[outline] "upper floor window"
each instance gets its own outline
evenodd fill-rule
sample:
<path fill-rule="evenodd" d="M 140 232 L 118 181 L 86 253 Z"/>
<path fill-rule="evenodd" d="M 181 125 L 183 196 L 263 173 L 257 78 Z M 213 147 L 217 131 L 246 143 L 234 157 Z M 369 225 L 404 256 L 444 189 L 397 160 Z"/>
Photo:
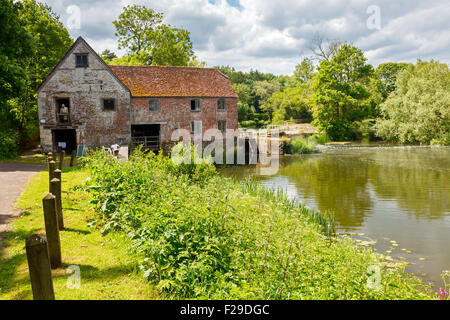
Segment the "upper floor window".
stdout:
<path fill-rule="evenodd" d="M 226 103 L 225 99 L 221 98 L 222 99 L 218 99 L 217 102 L 217 109 L 220 110 L 226 110 Z"/>
<path fill-rule="evenodd" d="M 150 111 L 154 112 L 159 111 L 159 100 L 157 99 L 150 99 L 149 102 L 149 111 Z"/>
<path fill-rule="evenodd" d="M 103 110 L 115 110 L 115 99 L 103 99 Z"/>
<path fill-rule="evenodd" d="M 191 111 L 200 111 L 200 100 L 198 99 L 192 99 L 191 102 Z"/>
<path fill-rule="evenodd" d="M 88 61 L 88 54 L 86 53 L 81 54 L 81 53 L 79 54 L 75 54 L 76 60 L 76 67 L 87 67 L 89 66 Z"/>

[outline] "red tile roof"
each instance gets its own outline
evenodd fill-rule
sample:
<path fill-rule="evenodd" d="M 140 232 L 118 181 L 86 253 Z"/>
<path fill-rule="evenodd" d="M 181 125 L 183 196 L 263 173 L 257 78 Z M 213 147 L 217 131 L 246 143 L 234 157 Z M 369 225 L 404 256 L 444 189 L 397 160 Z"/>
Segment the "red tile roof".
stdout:
<path fill-rule="evenodd" d="M 238 98 L 228 78 L 216 69 L 212 68 L 181 67 L 163 66 L 124 66 L 110 65 L 111 71 L 130 89 L 132 96 L 137 97 L 230 97 Z"/>

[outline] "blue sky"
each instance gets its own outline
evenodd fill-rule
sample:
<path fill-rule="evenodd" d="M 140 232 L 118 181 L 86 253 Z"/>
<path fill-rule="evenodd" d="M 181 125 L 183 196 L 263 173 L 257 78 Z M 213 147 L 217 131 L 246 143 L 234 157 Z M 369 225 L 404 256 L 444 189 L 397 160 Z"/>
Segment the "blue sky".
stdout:
<path fill-rule="evenodd" d="M 363 50 L 370 63 L 377 65 L 384 62 L 415 62 L 417 58 L 424 60 L 434 59 L 446 63 L 450 63 L 450 5 L 448 0 L 288 0 L 151 0 L 40 0 L 49 4 L 61 17 L 62 22 L 67 26 L 72 37 L 82 36 L 99 52 L 108 49 L 119 52 L 112 22 L 120 15 L 123 6 L 130 4 L 142 4 L 164 13 L 166 23 L 189 30 L 196 55 L 209 66 L 220 65 L 229 65 L 244 71 L 252 69 L 279 74 L 292 74 L 295 66 L 302 58 L 311 54 L 310 48 L 313 40 L 318 35 L 326 39 L 337 39 L 352 43 Z M 70 13 L 67 9 L 74 4 L 80 9 L 80 28 L 70 28 Z"/>

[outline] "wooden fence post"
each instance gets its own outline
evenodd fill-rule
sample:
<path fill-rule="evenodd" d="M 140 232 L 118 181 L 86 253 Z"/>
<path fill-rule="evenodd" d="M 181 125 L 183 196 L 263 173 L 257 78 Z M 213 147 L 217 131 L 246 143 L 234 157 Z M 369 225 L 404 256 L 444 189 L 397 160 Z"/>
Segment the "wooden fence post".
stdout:
<path fill-rule="evenodd" d="M 29 271 L 33 295 L 34 300 L 55 300 L 49 257 L 46 237 L 41 235 L 32 235 L 26 239 L 26 252 Z"/>
<path fill-rule="evenodd" d="M 65 155 L 65 151 L 63 150 L 61 150 L 59 163 L 59 167 L 57 167 L 61 170 L 62 169 Z"/>
<path fill-rule="evenodd" d="M 61 171 L 58 169 L 54 171 L 54 173 L 55 178 L 51 181 L 50 193 L 54 195 L 56 199 L 56 209 L 58 221 L 58 226 L 59 230 L 64 230 L 63 214 L 62 209 L 62 204 L 61 183 Z"/>
<path fill-rule="evenodd" d="M 53 160 L 53 154 L 54 153 L 50 152 L 48 154 L 48 162 L 49 162 Z"/>
<path fill-rule="evenodd" d="M 49 178 L 49 184 L 54 177 L 54 172 L 56 165 L 55 161 L 51 160 L 48 164 Z"/>
<path fill-rule="evenodd" d="M 48 249 L 50 261 L 51 268 L 55 269 L 61 266 L 62 261 L 61 256 L 61 250 L 59 233 L 58 226 L 58 221 L 56 207 L 56 200 L 55 196 L 51 194 L 47 194 L 43 199 L 43 205 L 45 224 L 46 233 L 48 244 Z"/>
<path fill-rule="evenodd" d="M 74 162 L 76 155 L 76 150 L 73 150 L 71 155 L 70 166 L 71 168 L 74 164 Z"/>

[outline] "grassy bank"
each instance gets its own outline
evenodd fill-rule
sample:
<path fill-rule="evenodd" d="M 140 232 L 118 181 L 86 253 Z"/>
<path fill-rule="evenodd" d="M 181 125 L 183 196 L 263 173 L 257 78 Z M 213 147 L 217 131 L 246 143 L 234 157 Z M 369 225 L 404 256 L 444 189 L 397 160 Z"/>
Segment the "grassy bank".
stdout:
<path fill-rule="evenodd" d="M 324 215 L 287 200 L 280 194 L 265 191 L 251 183 L 239 184 L 218 175 L 213 167 L 204 163 L 200 165 L 176 165 L 166 157 L 140 154 L 127 163 L 114 161 L 105 154 L 97 154 L 88 161 L 93 176 L 87 187 L 93 195 L 97 216 L 97 225 L 103 233 L 118 232 L 125 234 L 132 240 L 130 244 L 136 255 L 141 257 L 140 266 L 149 282 L 157 287 L 164 298 L 252 299 L 427 299 L 432 297 L 419 279 L 405 273 L 402 268 L 384 260 L 369 248 L 357 248 L 352 240 L 347 238 L 341 239 L 329 236 L 332 220 Z M 377 283 L 374 271 L 379 267 L 381 271 L 379 286 L 368 286 L 368 283 Z"/>
<path fill-rule="evenodd" d="M 316 152 L 317 145 L 321 144 L 325 144 L 329 142 L 328 137 L 324 134 L 317 134 L 307 137 L 295 137 L 290 139 L 285 142 L 284 147 L 284 154 L 308 154 Z"/>
<path fill-rule="evenodd" d="M 83 184 L 88 175 L 88 171 L 77 168 L 63 168 L 63 205 L 66 230 L 60 233 L 61 239 L 63 263 L 63 268 L 53 271 L 55 294 L 57 299 L 153 299 L 158 297 L 157 293 L 149 283 L 143 279 L 142 274 L 138 268 L 138 260 L 137 256 L 129 252 L 130 241 L 122 234 L 111 234 L 103 237 L 97 229 L 86 227 L 92 218 L 93 214 L 89 201 L 91 196 L 82 190 L 70 190 L 73 186 Z M 45 233 L 42 208 L 42 199 L 48 191 L 48 172 L 44 171 L 35 175 L 29 183 L 27 188 L 16 205 L 22 209 L 22 215 L 11 224 L 12 231 L 7 233 L 3 245 L 9 246 L 2 250 L 0 261 L 0 299 L 32 299 L 32 295 L 24 246 L 26 237 L 34 233 Z M 69 289 L 66 284 L 70 275 L 65 272 L 69 265 L 76 265 L 80 267 L 81 273 L 81 289 Z"/>

